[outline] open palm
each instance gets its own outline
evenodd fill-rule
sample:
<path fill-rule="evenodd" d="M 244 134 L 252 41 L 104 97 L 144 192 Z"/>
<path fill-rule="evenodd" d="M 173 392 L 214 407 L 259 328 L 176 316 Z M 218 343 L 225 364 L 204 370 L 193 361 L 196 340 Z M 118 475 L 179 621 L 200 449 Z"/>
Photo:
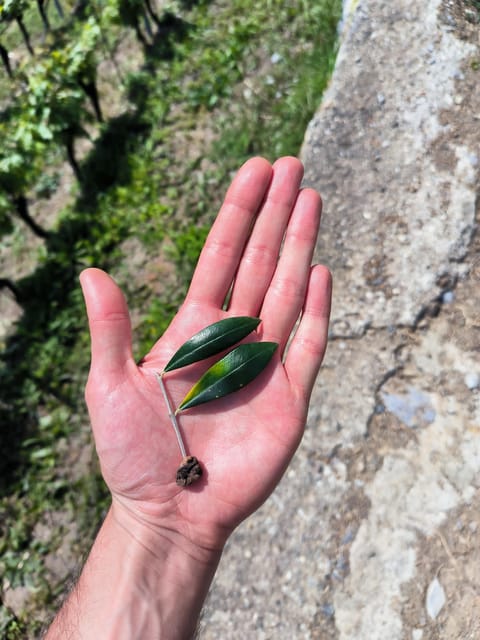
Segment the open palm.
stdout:
<path fill-rule="evenodd" d="M 132 356 L 130 319 L 122 293 L 108 275 L 98 269 L 87 269 L 81 277 L 92 337 L 92 362 L 86 396 L 103 475 L 118 506 L 149 527 L 168 528 L 208 546 L 221 545 L 234 527 L 262 503 L 277 484 L 301 439 L 311 390 L 325 350 L 330 303 L 331 280 L 328 270 L 321 266 L 310 267 L 320 221 L 321 201 L 315 190 L 299 188 L 303 173 L 301 162 L 293 158 L 282 158 L 272 166 L 265 160 L 256 157 L 245 164 L 234 179 L 204 247 L 184 304 L 164 335 L 137 367 Z M 156 377 L 179 346 L 200 329 L 224 317 L 241 315 L 258 316 L 263 320 L 250 339 L 276 341 L 280 346 L 266 370 L 244 390 L 180 414 L 181 428 L 188 452 L 200 460 L 205 475 L 187 490 L 176 486 L 175 475 L 181 456 Z M 205 361 L 165 375 L 165 385 L 175 407 L 212 361 Z M 223 307 L 228 295 L 228 309 Z"/>

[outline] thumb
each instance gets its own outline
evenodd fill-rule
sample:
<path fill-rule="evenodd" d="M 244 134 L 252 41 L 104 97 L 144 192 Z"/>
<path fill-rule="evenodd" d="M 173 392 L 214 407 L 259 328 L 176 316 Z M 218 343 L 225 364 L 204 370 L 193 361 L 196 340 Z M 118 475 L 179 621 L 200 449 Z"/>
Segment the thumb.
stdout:
<path fill-rule="evenodd" d="M 92 358 L 91 371 L 106 377 L 106 382 L 113 382 L 112 377 L 123 374 L 124 368 L 128 362 L 133 360 L 132 349 L 131 326 L 127 303 L 120 289 L 111 277 L 101 269 L 89 268 L 82 272 L 80 276 L 80 282 L 87 309 L 90 330 Z"/>

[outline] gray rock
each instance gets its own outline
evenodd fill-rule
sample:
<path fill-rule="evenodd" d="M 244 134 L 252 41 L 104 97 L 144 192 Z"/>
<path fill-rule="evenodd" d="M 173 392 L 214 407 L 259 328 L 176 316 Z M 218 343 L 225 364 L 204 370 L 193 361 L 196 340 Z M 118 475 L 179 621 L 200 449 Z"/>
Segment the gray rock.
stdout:
<path fill-rule="evenodd" d="M 225 553 L 204 617 L 202 638 L 298 638 L 328 640 L 426 640 L 441 638 L 480 637 L 476 597 L 480 567 L 478 535 L 480 520 L 480 396 L 474 391 L 472 373 L 478 370 L 478 300 L 480 239 L 476 236 L 480 94 L 472 60 L 479 59 L 478 30 L 465 17 L 463 2 L 353 0 L 344 3 L 343 38 L 333 78 L 319 110 L 309 126 L 301 154 L 306 167 L 305 183 L 318 188 L 324 200 L 323 230 L 315 257 L 331 267 L 334 277 L 334 299 L 329 348 L 312 399 L 305 436 L 289 470 L 269 501 L 235 533 Z M 438 587 L 432 588 L 432 603 L 425 611 L 427 589 L 441 566 L 452 570 L 442 573 L 443 606 Z"/>

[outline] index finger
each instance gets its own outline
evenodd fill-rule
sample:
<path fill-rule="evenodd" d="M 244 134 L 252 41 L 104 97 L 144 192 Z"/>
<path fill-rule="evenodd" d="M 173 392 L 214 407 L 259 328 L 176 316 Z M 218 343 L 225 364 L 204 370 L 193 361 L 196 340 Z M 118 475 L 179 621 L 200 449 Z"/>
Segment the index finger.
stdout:
<path fill-rule="evenodd" d="M 272 177 L 272 168 L 269 162 L 262 158 L 252 158 L 241 167 L 229 188 L 222 206 L 204 245 L 187 295 L 187 301 L 191 303 L 201 303 L 222 307 L 236 272 L 254 220 L 261 206 Z"/>

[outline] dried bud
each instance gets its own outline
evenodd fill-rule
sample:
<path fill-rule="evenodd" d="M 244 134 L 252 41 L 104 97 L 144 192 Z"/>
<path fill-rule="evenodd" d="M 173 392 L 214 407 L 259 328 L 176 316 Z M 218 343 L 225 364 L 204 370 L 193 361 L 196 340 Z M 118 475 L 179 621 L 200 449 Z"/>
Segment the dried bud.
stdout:
<path fill-rule="evenodd" d="M 192 456 L 186 456 L 182 461 L 182 462 L 176 473 L 176 484 L 184 487 L 190 485 L 202 477 L 202 469 L 196 457 Z"/>

